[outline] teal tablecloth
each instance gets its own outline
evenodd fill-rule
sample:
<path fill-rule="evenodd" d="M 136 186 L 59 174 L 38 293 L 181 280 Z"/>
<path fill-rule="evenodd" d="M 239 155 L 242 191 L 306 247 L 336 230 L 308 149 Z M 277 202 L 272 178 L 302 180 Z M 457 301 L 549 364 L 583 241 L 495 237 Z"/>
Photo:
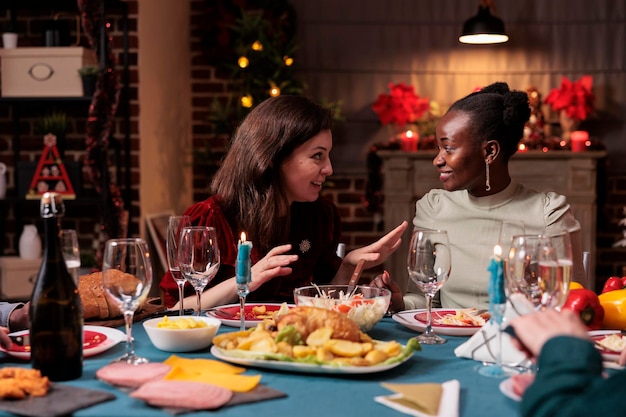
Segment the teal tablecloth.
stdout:
<path fill-rule="evenodd" d="M 287 393 L 288 397 L 284 398 L 228 407 L 212 412 L 189 413 L 184 416 L 254 416 L 258 417 L 293 416 L 305 417 L 334 416 L 381 416 L 399 417 L 405 415 L 373 401 L 374 396 L 391 394 L 379 382 L 409 383 L 434 382 L 440 383 L 452 379 L 460 380 L 461 390 L 459 412 L 460 417 L 519 416 L 519 404 L 501 394 L 498 387 L 501 380 L 482 376 L 476 372 L 477 361 L 455 358 L 454 349 L 468 338 L 445 336 L 449 340 L 446 344 L 434 346 L 423 346 L 423 350 L 401 366 L 382 373 L 338 376 L 310 374 L 299 374 L 249 368 L 247 374 L 262 374 L 262 383 L 268 386 Z M 144 405 L 141 401 L 129 398 L 126 394 L 95 379 L 95 371 L 124 352 L 124 344 L 120 344 L 97 356 L 85 359 L 82 379 L 65 383 L 67 384 L 112 392 L 117 396 L 116 400 L 100 404 L 75 412 L 74 416 L 134 416 L 172 416 L 162 410 Z M 372 337 L 383 340 L 396 340 L 403 343 L 415 333 L 386 317 L 369 332 Z M 137 322 L 133 329 L 136 351 L 152 361 L 162 361 L 172 354 L 160 351 L 152 346 L 141 324 Z M 200 352 L 176 354 L 183 357 L 196 357 L 212 358 L 207 349 Z M 25 365 L 8 356 L 0 357 L 2 366 Z M 223 325 L 219 332 L 236 330 Z"/>

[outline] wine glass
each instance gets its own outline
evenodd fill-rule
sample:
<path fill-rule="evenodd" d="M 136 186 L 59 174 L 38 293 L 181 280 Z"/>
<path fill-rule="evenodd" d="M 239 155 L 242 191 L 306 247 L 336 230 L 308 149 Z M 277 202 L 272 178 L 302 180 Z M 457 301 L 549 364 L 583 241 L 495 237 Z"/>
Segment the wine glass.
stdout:
<path fill-rule="evenodd" d="M 502 364 L 502 334 L 503 324 L 505 320 L 506 298 L 503 294 L 493 292 L 502 291 L 505 284 L 506 265 L 508 256 L 503 256 L 503 254 L 508 254 L 510 250 L 513 236 L 525 233 L 525 227 L 523 222 L 511 220 L 498 221 L 499 234 L 497 246 L 494 250 L 494 258 L 490 261 L 489 270 L 492 274 L 501 274 L 491 278 L 502 280 L 499 285 L 489 284 L 489 308 L 491 316 L 490 320 L 493 326 L 496 327 L 498 348 L 494 356 L 495 363 L 486 364 L 479 368 L 479 374 L 487 376 L 501 378 L 515 373 L 511 368 L 507 367 Z"/>
<path fill-rule="evenodd" d="M 168 267 L 173 278 L 177 284 L 179 292 L 179 315 L 184 316 L 184 308 L 183 304 L 184 296 L 184 286 L 186 282 L 186 278 L 181 275 L 178 257 L 178 247 L 180 240 L 181 228 L 191 226 L 191 217 L 183 215 L 181 216 L 170 216 L 168 221 L 166 247 Z"/>
<path fill-rule="evenodd" d="M 148 359 L 136 355 L 133 346 L 132 327 L 134 312 L 146 300 L 152 281 L 152 267 L 147 244 L 143 239 L 135 238 L 110 239 L 105 244 L 102 273 L 103 287 L 107 296 L 120 307 L 124 315 L 126 331 L 126 353 L 115 361 L 135 364 L 147 363 Z"/>
<path fill-rule="evenodd" d="M 567 230 L 560 230 L 549 235 L 551 239 L 553 248 L 556 254 L 557 262 L 558 266 L 556 279 L 560 289 L 556 302 L 555 307 L 558 311 L 564 305 L 567 299 L 569 291 L 569 287 L 571 280 L 573 261 L 572 249 L 570 235 Z"/>
<path fill-rule="evenodd" d="M 561 291 L 556 278 L 557 259 L 550 237 L 542 235 L 519 235 L 514 236 L 508 259 L 508 265 L 506 277 L 509 300 L 514 310 L 520 315 L 524 315 L 534 311 L 555 307 L 558 300 L 557 293 Z"/>
<path fill-rule="evenodd" d="M 79 275 L 78 270 L 81 264 L 79 250 L 77 235 L 76 231 L 72 229 L 62 229 L 60 232 L 60 242 L 63 255 L 68 271 L 74 280 L 77 286 L 78 284 Z"/>
<path fill-rule="evenodd" d="M 435 334 L 432 328 L 432 301 L 435 295 L 448 279 L 451 267 L 451 257 L 447 232 L 442 230 L 413 230 L 407 261 L 407 267 L 409 275 L 420 291 L 422 291 L 426 299 L 427 309 L 427 322 L 426 331 L 418 337 L 418 341 L 423 344 L 444 344 L 446 340 Z"/>
<path fill-rule="evenodd" d="M 195 290 L 197 297 L 197 315 L 201 316 L 201 295 L 205 287 L 216 274 L 220 265 L 220 257 L 215 228 L 206 226 L 190 226 L 181 228 L 180 240 L 178 251 L 178 255 L 180 270 L 183 276 L 191 283 Z"/>

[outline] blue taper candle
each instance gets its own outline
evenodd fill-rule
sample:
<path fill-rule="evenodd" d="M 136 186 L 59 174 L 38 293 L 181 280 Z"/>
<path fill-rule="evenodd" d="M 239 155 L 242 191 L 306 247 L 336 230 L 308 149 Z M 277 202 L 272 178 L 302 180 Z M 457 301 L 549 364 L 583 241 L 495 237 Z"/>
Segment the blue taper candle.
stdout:
<path fill-rule="evenodd" d="M 245 233 L 242 233 L 240 242 L 238 244 L 238 250 L 236 262 L 236 284 L 248 284 L 251 280 L 251 274 L 250 269 L 251 267 L 250 254 L 252 247 L 252 243 L 249 241 L 245 241 L 246 237 Z"/>
<path fill-rule="evenodd" d="M 494 255 L 491 259 L 487 269 L 490 273 L 490 277 L 488 285 L 489 303 L 492 304 L 506 304 L 506 298 L 504 286 L 504 263 L 501 257 L 502 249 L 499 245 L 496 245 L 494 249 Z"/>

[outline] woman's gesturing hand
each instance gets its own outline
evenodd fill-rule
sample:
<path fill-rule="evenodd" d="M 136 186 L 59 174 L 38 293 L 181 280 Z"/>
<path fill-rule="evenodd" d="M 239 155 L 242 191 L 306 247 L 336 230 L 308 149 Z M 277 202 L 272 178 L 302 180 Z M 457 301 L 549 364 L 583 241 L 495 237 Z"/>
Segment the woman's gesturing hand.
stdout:
<path fill-rule="evenodd" d="M 345 256 L 344 261 L 355 266 L 361 258 L 366 261 L 365 270 L 381 264 L 398 248 L 401 242 L 401 237 L 408 226 L 407 221 L 403 221 L 401 224 L 374 243 L 352 251 Z"/>
<path fill-rule="evenodd" d="M 270 250 L 265 257 L 264 257 L 251 267 L 252 282 L 250 284 L 250 290 L 254 291 L 264 283 L 276 277 L 288 275 L 292 272 L 292 268 L 288 265 L 298 260 L 298 255 L 285 254 L 293 247 L 289 244 L 288 244 L 275 247 Z"/>

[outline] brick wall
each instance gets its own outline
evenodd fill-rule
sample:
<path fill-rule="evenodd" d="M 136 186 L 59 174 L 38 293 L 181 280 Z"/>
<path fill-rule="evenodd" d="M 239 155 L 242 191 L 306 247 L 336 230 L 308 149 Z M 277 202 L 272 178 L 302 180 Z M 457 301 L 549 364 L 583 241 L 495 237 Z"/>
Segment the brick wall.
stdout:
<path fill-rule="evenodd" d="M 193 130 L 193 143 L 197 152 L 208 165 L 198 163 L 194 167 L 194 200 L 198 201 L 207 197 L 207 186 L 216 164 L 223 154 L 227 138 L 215 138 L 210 135 L 205 121 L 209 113 L 209 106 L 214 98 L 224 98 L 228 90 L 228 73 L 222 73 L 210 64 L 210 59 L 203 53 L 203 29 L 215 11 L 202 0 L 190 1 L 191 12 L 191 31 Z M 597 276 L 600 283 L 607 277 L 614 274 L 621 274 L 626 262 L 626 248 L 611 248 L 612 244 L 620 238 L 622 229 L 616 224 L 623 218 L 622 209 L 626 204 L 626 176 L 607 176 L 604 172 L 599 181 L 607 187 L 600 186 L 598 217 L 598 237 Z M 343 220 L 343 240 L 347 246 L 347 250 L 370 243 L 394 225 L 383 225 L 361 204 L 365 186 L 365 175 L 347 175 L 335 174 L 323 193 L 337 204 Z M 140 105 L 137 100 L 137 88 L 139 81 L 136 67 L 140 44 L 136 34 L 137 0 L 125 1 L 129 12 L 129 98 L 131 166 L 131 183 L 130 198 L 131 222 L 129 234 L 135 235 L 139 234 L 138 186 L 139 182 L 138 155 L 140 147 L 137 128 L 137 117 Z M 42 138 L 33 132 L 36 121 L 48 105 L 27 107 L 20 118 L 19 130 L 22 149 L 20 160 L 36 161 L 40 154 L 42 146 Z M 63 226 L 76 228 L 79 232 L 82 248 L 90 247 L 94 239 L 94 229 L 98 227 L 97 217 L 93 213 L 98 209 L 92 204 L 76 205 L 68 212 Z M 15 186 L 12 149 L 13 119 L 13 109 L 4 103 L 0 103 L 0 160 L 9 166 L 9 197 L 15 197 Z M 84 156 L 84 117 L 87 109 L 82 104 L 75 103 L 62 106 L 73 119 L 68 137 L 67 160 L 80 162 Z M 39 45 L 41 41 L 40 31 L 42 19 L 49 18 L 51 11 L 41 10 L 20 14 L 18 18 L 21 36 L 20 46 Z M 14 214 L 10 209 L 5 215 L 7 219 L 3 242 L 3 254 L 15 254 L 14 239 L 20 231 L 15 229 Z M 121 15 L 112 13 L 107 16 L 111 24 L 111 35 L 114 48 L 121 61 L 122 45 Z M 30 204 L 22 210 L 25 222 L 37 222 L 37 204 Z M 122 140 L 124 136 L 123 105 L 115 122 L 115 137 Z M 84 178 L 80 192 L 89 195 L 91 187 L 88 178 Z M 8 16 L 0 9 L 0 25 Z M 341 172 L 340 167 L 335 167 L 336 171 Z"/>
<path fill-rule="evenodd" d="M 66 146 L 64 160 L 66 167 L 77 166 L 79 180 L 74 186 L 78 199 L 67 206 L 67 211 L 62 227 L 77 229 L 81 250 L 89 251 L 93 246 L 101 223 L 101 200 L 95 191 L 88 171 L 81 167 L 85 158 L 86 120 L 90 103 L 88 100 L 76 101 L 61 100 L 13 103 L 0 102 L 0 160 L 7 165 L 7 200 L 1 206 L 4 223 L 1 251 L 3 255 L 17 255 L 17 240 L 21 231 L 21 224 L 35 223 L 40 227 L 38 201 L 23 201 L 17 190 L 17 179 L 21 174 L 29 184 L 31 175 L 15 167 L 13 136 L 16 131 L 19 135 L 19 161 L 35 164 L 40 158 L 43 147 L 43 135 L 37 132 L 37 125 L 41 117 L 53 111 L 62 111 L 67 114 L 69 125 L 66 135 Z M 110 23 L 109 32 L 114 53 L 118 59 L 118 69 L 122 78 L 123 46 L 123 7 L 128 7 L 129 87 L 122 91 L 122 97 L 115 119 L 112 132 L 113 143 L 123 150 L 126 128 L 125 115 L 128 110 L 129 120 L 131 171 L 123 171 L 124 159 L 115 159 L 115 152 L 111 150 L 114 166 L 117 160 L 122 166 L 117 179 L 123 184 L 128 174 L 131 186 L 128 196 L 130 203 L 131 221 L 128 234 L 138 235 L 137 186 L 140 180 L 137 159 L 139 144 L 136 118 L 138 113 L 137 92 L 137 36 L 136 31 L 137 1 L 131 0 L 120 3 L 107 11 L 106 21 Z M 42 34 L 45 21 L 53 18 L 54 14 L 60 11 L 75 12 L 76 1 L 55 2 L 56 9 L 39 3 L 32 7 L 20 7 L 16 10 L 19 38 L 18 47 L 43 46 Z M 7 22 L 10 16 L 8 11 L 0 6 L 0 27 Z M 80 46 L 88 47 L 88 42 L 83 33 L 80 40 Z M 71 40 L 76 39 L 76 33 L 71 31 Z M 123 100 L 127 96 L 130 102 Z"/>

